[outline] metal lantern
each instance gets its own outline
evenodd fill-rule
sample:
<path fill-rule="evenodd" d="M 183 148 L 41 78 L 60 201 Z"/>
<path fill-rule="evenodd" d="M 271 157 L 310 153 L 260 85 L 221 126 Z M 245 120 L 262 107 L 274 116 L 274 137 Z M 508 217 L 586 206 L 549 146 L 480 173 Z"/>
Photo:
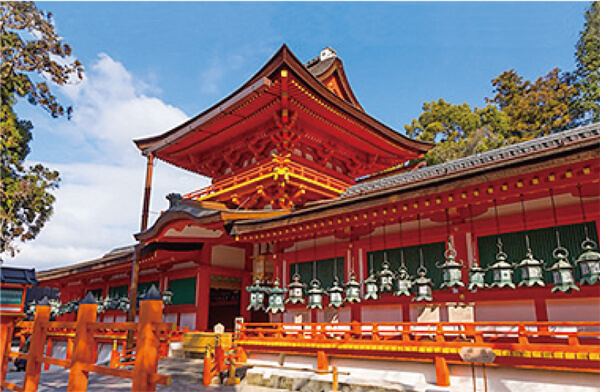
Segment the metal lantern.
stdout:
<path fill-rule="evenodd" d="M 445 258 L 445 262 L 442 264 L 435 264 L 438 268 L 442 269 L 442 277 L 443 281 L 439 287 L 442 288 L 465 287 L 462 281 L 462 277 L 461 270 L 463 268 L 462 264 L 455 261 L 456 253 L 453 247 L 451 240 L 449 238 L 448 243 L 448 248 L 444 254 Z"/>
<path fill-rule="evenodd" d="M 310 283 L 311 287 L 308 291 L 308 304 L 307 309 L 323 309 L 322 303 L 323 301 L 323 297 L 327 292 L 321 288 L 321 282 L 317 279 L 313 279 Z"/>
<path fill-rule="evenodd" d="M 469 270 L 469 284 L 467 288 L 468 290 L 473 291 L 485 288 L 485 274 L 488 269 L 481 268 L 477 262 L 475 261 L 473 265 Z"/>
<path fill-rule="evenodd" d="M 382 269 L 379 273 L 379 290 L 381 293 L 393 291 L 393 285 L 394 273 L 390 270 L 389 266 L 389 262 L 385 258 L 382 265 Z"/>
<path fill-rule="evenodd" d="M 166 305 L 171 305 L 172 303 L 173 292 L 168 289 L 167 289 L 163 291 L 162 296 L 163 303 Z"/>
<path fill-rule="evenodd" d="M 408 296 L 412 295 L 410 291 L 412 287 L 412 278 L 408 272 L 408 271 L 403 264 L 398 270 L 395 283 L 396 287 L 394 293 L 395 296 L 401 296 L 403 295 Z"/>
<path fill-rule="evenodd" d="M 364 299 L 366 300 L 373 299 L 375 300 L 379 298 L 378 293 L 378 282 L 372 270 L 368 278 L 363 282 L 365 285 L 365 294 Z"/>
<path fill-rule="evenodd" d="M 551 273 L 554 284 L 551 292 L 559 291 L 563 292 L 572 290 L 581 290 L 576 286 L 573 271 L 573 266 L 568 261 L 568 250 L 562 247 L 559 247 L 553 250 L 553 256 L 558 260 L 551 267 L 546 270 Z"/>
<path fill-rule="evenodd" d="M 250 303 L 246 310 L 264 310 L 264 303 L 265 289 L 261 285 L 261 281 L 257 278 L 252 286 L 246 287 L 246 289 L 250 294 Z"/>
<path fill-rule="evenodd" d="M 522 286 L 524 285 L 530 287 L 536 285 L 545 286 L 543 275 L 543 266 L 544 262 L 539 260 L 535 259 L 530 249 L 528 249 L 526 256 L 515 268 L 520 271 L 521 279 L 518 286 Z"/>
<path fill-rule="evenodd" d="M 488 287 L 500 287 L 498 288 L 506 287 L 515 288 L 513 281 L 513 265 L 507 262 L 507 254 L 502 251 L 502 244 L 499 240 L 498 244 L 499 250 L 496 256 L 496 262 L 488 267 L 488 271 L 491 271 L 492 277 L 492 282 Z"/>
<path fill-rule="evenodd" d="M 584 251 L 575 262 L 579 269 L 580 273 L 580 284 L 587 284 L 591 285 L 600 282 L 600 254 L 598 251 L 594 250 L 597 246 L 595 242 L 588 238 L 581 245 Z"/>
<path fill-rule="evenodd" d="M 340 285 L 336 276 L 334 280 L 333 285 L 327 290 L 329 295 L 330 300 L 329 303 L 329 307 L 338 308 L 344 306 L 343 299 L 343 295 L 344 289 Z"/>
<path fill-rule="evenodd" d="M 432 288 L 433 284 L 432 280 L 426 277 L 427 270 L 424 266 L 420 266 L 417 270 L 418 277 L 415 279 L 414 284 L 415 292 L 416 294 L 413 300 L 418 302 L 423 301 L 429 302 L 433 300 L 432 295 Z"/>
<path fill-rule="evenodd" d="M 268 306 L 266 311 L 271 313 L 276 314 L 280 312 L 285 312 L 284 303 L 284 296 L 287 290 L 287 289 L 279 287 L 279 280 L 276 278 L 274 282 L 273 287 L 265 290 L 269 293 L 268 302 Z"/>
<path fill-rule="evenodd" d="M 354 272 L 351 272 L 349 280 L 345 285 L 346 286 L 345 293 L 346 294 L 345 301 L 351 303 L 357 303 L 361 302 L 360 293 L 360 283 L 357 282 Z"/>
<path fill-rule="evenodd" d="M 288 294 L 289 292 L 288 298 L 284 303 L 299 304 L 297 303 L 305 304 L 304 293 L 304 289 L 306 285 L 300 281 L 301 277 L 297 272 L 292 277 L 292 282 L 288 286 Z"/>

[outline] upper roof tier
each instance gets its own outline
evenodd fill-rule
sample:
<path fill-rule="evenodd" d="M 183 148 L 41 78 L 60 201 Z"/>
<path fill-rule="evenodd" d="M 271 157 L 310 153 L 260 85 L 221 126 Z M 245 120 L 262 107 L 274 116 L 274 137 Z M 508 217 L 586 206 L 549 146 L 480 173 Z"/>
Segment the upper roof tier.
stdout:
<path fill-rule="evenodd" d="M 316 58 L 303 65 L 287 46 L 283 45 L 267 63 L 249 80 L 237 90 L 210 108 L 180 125 L 160 135 L 136 140 L 136 144 L 145 156 L 149 154 L 174 165 L 218 180 L 236 174 L 252 165 L 258 165 L 270 159 L 273 154 L 292 154 L 311 165 L 326 168 L 337 178 L 351 179 L 375 173 L 421 156 L 431 148 L 432 144 L 414 140 L 404 136 L 365 113 L 352 92 L 344 71 L 342 63 L 333 49 L 327 48 Z"/>

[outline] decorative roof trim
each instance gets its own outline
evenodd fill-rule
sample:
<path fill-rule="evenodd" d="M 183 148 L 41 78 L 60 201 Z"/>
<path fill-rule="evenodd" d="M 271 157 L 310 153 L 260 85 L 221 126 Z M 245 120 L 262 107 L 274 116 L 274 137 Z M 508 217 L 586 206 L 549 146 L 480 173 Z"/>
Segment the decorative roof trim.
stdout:
<path fill-rule="evenodd" d="M 596 137 L 600 137 L 600 123 L 595 123 L 587 126 L 576 128 L 551 135 L 519 143 L 473 156 L 462 158 L 449 162 L 429 167 L 421 168 L 411 172 L 399 174 L 371 181 L 365 181 L 350 187 L 342 194 L 341 199 L 369 193 L 432 178 L 445 176 L 473 168 L 511 160 L 523 156 L 540 151 L 556 148 L 579 141 Z"/>

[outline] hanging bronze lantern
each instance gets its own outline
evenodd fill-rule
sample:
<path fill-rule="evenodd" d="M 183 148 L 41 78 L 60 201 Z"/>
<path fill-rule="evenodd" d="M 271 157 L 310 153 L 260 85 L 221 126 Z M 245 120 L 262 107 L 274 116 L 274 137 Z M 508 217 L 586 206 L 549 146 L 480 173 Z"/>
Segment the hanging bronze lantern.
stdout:
<path fill-rule="evenodd" d="M 488 271 L 490 271 L 492 275 L 492 282 L 488 287 L 497 287 L 501 288 L 506 287 L 515 288 L 513 281 L 513 265 L 507 261 L 507 254 L 502 251 L 502 243 L 499 237 L 498 239 L 498 246 L 499 250 L 496 256 L 496 262 L 488 267 Z"/>
<path fill-rule="evenodd" d="M 265 290 L 269 293 L 268 302 L 268 306 L 266 311 L 271 313 L 276 314 L 280 312 L 285 312 L 284 303 L 284 296 L 287 289 L 279 287 L 279 280 L 276 278 L 273 284 L 273 287 Z"/>
<path fill-rule="evenodd" d="M 339 308 L 344 306 L 343 298 L 343 294 L 344 290 L 340 285 L 336 276 L 334 280 L 333 285 L 327 290 L 329 294 L 329 307 Z"/>
<path fill-rule="evenodd" d="M 475 259 L 472 267 L 469 270 L 469 284 L 467 289 L 471 291 L 475 291 L 478 289 L 482 289 L 486 287 L 485 281 L 485 277 L 486 269 L 480 267 L 480 266 Z"/>
<path fill-rule="evenodd" d="M 462 264 L 455 261 L 456 253 L 453 247 L 451 239 L 449 237 L 448 244 L 448 248 L 445 253 L 445 262 L 442 264 L 435 264 L 438 268 L 442 269 L 442 277 L 443 281 L 439 287 L 442 288 L 464 287 L 464 283 L 462 281 L 462 277 L 461 270 L 464 266 Z"/>
<path fill-rule="evenodd" d="M 245 288 L 250 294 L 250 303 L 246 310 L 253 310 L 257 311 L 260 310 L 264 310 L 264 303 L 265 289 L 261 285 L 261 280 L 257 277 L 253 285 Z"/>
<path fill-rule="evenodd" d="M 318 279 L 314 279 L 310 282 L 311 287 L 308 291 L 308 304 L 307 309 L 323 309 L 323 297 L 327 292 L 321 288 L 321 283 Z"/>
<path fill-rule="evenodd" d="M 580 291 L 579 287 L 576 286 L 573 271 L 573 266 L 568 261 L 568 250 L 560 246 L 553 250 L 553 256 L 558 260 L 551 267 L 546 270 L 551 273 L 553 279 L 554 285 L 551 292 L 559 291 L 564 292 L 568 292 L 571 290 L 575 290 Z"/>
<path fill-rule="evenodd" d="M 408 272 L 408 271 L 404 264 L 402 264 L 398 271 L 396 278 L 395 284 L 396 288 L 394 292 L 394 296 L 401 296 L 403 295 L 408 296 L 412 295 L 410 291 L 412 287 L 412 278 Z"/>
<path fill-rule="evenodd" d="M 429 302 L 433 300 L 432 295 L 432 288 L 433 284 L 432 280 L 426 277 L 427 270 L 422 264 L 417 271 L 418 276 L 414 282 L 414 286 L 416 295 L 413 301 L 419 302 L 421 301 L 425 301 Z"/>
<path fill-rule="evenodd" d="M 584 251 L 575 262 L 579 269 L 580 273 L 580 283 L 592 285 L 596 283 L 600 283 L 600 253 L 594 249 L 597 247 L 595 242 L 588 238 L 581 245 Z"/>
<path fill-rule="evenodd" d="M 379 273 L 379 292 L 383 293 L 385 292 L 389 292 L 393 291 L 393 285 L 394 273 L 390 270 L 389 265 L 386 254 L 384 254 L 384 260 L 382 265 L 382 269 Z"/>
<path fill-rule="evenodd" d="M 303 304 L 305 303 L 304 296 L 304 290 L 306 285 L 300 281 L 302 277 L 297 273 L 295 273 L 292 278 L 293 281 L 288 285 L 288 294 L 289 292 L 288 298 L 284 303 L 299 304 L 299 303 Z"/>
<path fill-rule="evenodd" d="M 535 286 L 533 285 L 545 286 L 543 278 L 543 261 L 537 260 L 534 258 L 532 253 L 530 249 L 528 249 L 526 256 L 515 268 L 520 271 L 521 279 L 518 285 L 519 287 L 524 285 L 528 287 Z"/>
<path fill-rule="evenodd" d="M 356 281 L 356 277 L 353 271 L 350 274 L 349 281 L 345 285 L 346 288 L 345 293 L 346 294 L 345 301 L 349 303 L 361 303 L 360 292 L 360 283 Z"/>
<path fill-rule="evenodd" d="M 378 293 L 378 287 L 377 280 L 372 270 L 371 272 L 367 279 L 363 282 L 365 286 L 365 294 L 364 299 L 367 300 L 371 299 L 376 300 L 379 298 Z"/>

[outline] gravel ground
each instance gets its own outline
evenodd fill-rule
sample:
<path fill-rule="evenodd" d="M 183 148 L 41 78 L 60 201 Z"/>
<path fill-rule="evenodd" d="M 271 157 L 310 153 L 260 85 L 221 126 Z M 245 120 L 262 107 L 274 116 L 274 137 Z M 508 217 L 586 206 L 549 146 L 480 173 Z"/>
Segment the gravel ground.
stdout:
<path fill-rule="evenodd" d="M 157 391 L 164 392 L 260 392 L 283 392 L 284 390 L 243 385 L 237 386 L 217 386 L 205 387 L 196 383 L 180 381 L 174 381 L 171 386 L 158 386 Z M 88 392 L 104 392 L 110 389 L 110 392 L 131 392 L 131 381 L 119 378 L 101 375 L 93 373 L 89 376 Z M 68 372 L 63 369 L 42 372 L 38 392 L 65 392 L 68 381 Z M 18 385 L 22 385 L 24 372 L 7 372 L 6 381 L 14 383 Z"/>

